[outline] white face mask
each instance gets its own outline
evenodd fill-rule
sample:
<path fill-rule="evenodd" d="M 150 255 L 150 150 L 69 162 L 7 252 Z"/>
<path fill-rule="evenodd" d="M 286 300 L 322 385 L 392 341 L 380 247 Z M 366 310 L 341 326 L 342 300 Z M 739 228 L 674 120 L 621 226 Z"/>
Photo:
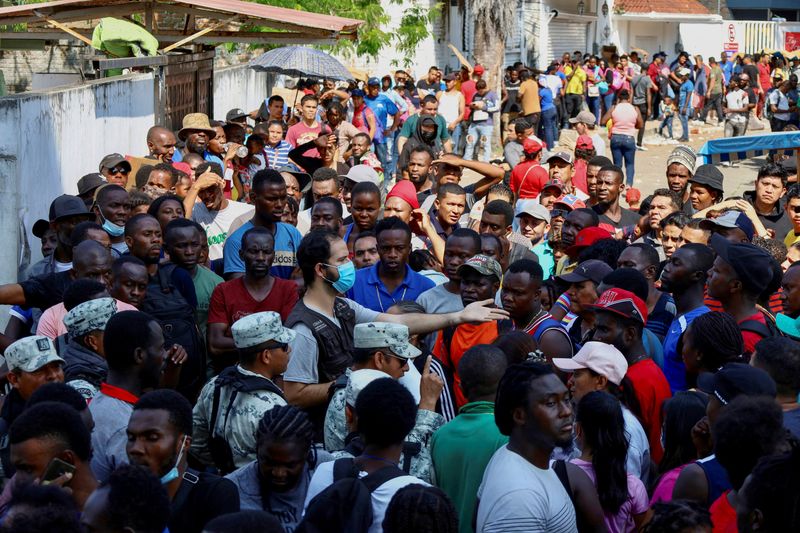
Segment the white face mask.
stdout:
<path fill-rule="evenodd" d="M 175 464 L 165 475 L 161 477 L 160 481 L 163 486 L 178 478 L 179 472 L 177 467 L 181 460 L 184 448 L 186 442 L 187 436 L 185 435 L 182 441 L 180 449 Z"/>

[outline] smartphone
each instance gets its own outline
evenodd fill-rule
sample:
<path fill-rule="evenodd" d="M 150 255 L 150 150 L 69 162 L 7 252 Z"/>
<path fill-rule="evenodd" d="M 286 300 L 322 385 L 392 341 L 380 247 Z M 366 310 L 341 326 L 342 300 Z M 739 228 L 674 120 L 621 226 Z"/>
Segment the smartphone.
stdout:
<path fill-rule="evenodd" d="M 53 458 L 49 464 L 42 478 L 42 484 L 46 485 L 58 478 L 67 473 L 73 474 L 77 470 L 75 466 L 58 458 Z"/>

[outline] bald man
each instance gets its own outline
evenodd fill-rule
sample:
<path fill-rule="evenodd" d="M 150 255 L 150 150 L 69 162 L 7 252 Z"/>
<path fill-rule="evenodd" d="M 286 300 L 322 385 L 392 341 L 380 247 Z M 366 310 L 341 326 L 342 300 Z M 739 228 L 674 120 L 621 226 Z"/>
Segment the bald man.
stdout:
<path fill-rule="evenodd" d="M 148 130 L 146 141 L 150 157 L 160 160 L 165 163 L 171 164 L 175 150 L 176 138 L 173 132 L 164 127 L 156 125 L 152 127 Z"/>
<path fill-rule="evenodd" d="M 0 304 L 17 305 L 28 308 L 37 308 L 43 311 L 63 301 L 63 292 L 74 279 L 92 279 L 108 286 L 110 278 L 112 260 L 109 250 L 97 242 L 90 239 L 82 242 L 73 249 L 73 264 L 71 269 L 66 271 L 28 279 L 21 283 L 8 284 L 0 286 Z"/>

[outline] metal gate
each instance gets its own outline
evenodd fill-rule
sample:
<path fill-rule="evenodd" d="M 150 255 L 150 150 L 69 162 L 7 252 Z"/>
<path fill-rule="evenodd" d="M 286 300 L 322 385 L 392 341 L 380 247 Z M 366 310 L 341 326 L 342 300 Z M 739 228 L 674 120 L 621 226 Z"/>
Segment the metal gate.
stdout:
<path fill-rule="evenodd" d="M 190 113 L 201 112 L 213 118 L 213 62 L 215 53 L 214 50 L 195 54 L 167 56 L 167 64 L 163 67 L 164 83 L 164 126 L 175 131 L 181 129 L 183 116 Z"/>
<path fill-rule="evenodd" d="M 553 20 L 548 27 L 548 53 L 547 62 L 548 64 L 555 59 L 560 59 L 563 54 L 567 52 L 571 54 L 575 51 L 580 51 L 585 53 L 589 50 L 587 44 L 587 34 L 588 24 L 574 21 L 560 22 Z"/>

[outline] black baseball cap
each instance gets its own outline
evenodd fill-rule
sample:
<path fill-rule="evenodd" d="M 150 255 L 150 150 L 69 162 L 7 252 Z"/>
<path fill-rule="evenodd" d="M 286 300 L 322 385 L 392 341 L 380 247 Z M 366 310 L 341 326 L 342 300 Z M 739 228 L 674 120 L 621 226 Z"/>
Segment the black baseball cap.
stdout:
<path fill-rule="evenodd" d="M 775 382 L 764 370 L 741 363 L 729 363 L 714 373 L 699 373 L 698 378 L 698 388 L 703 391 L 716 397 L 725 406 L 740 395 L 751 396 L 763 396 L 776 397 L 777 392 Z"/>
<path fill-rule="evenodd" d="M 245 111 L 240 108 L 234 108 L 227 112 L 226 117 L 226 122 L 232 122 L 238 119 L 246 118 L 249 115 Z"/>
<path fill-rule="evenodd" d="M 51 202 L 49 213 L 49 217 L 50 221 L 55 221 L 64 218 L 83 215 L 88 218 L 93 216 L 88 210 L 84 201 L 80 197 L 64 194 L 58 197 Z"/>
<path fill-rule="evenodd" d="M 753 293 L 760 294 L 766 289 L 773 277 L 772 256 L 765 250 L 757 246 L 747 243 L 732 243 L 719 234 L 713 234 L 710 240 L 711 248 L 726 262 L 733 268 L 742 284 L 749 288 Z"/>
<path fill-rule="evenodd" d="M 32 230 L 32 234 L 39 239 L 43 238 L 46 233 L 49 229 L 50 225 L 49 221 L 42 219 L 38 219 L 33 225 Z"/>
<path fill-rule="evenodd" d="M 122 155 L 118 153 L 113 153 L 105 156 L 101 161 L 99 165 L 99 173 L 105 168 L 112 169 L 118 165 L 122 165 L 126 167 L 128 172 L 130 172 L 132 167 L 129 161 Z"/>
<path fill-rule="evenodd" d="M 90 173 L 81 177 L 77 183 L 78 195 L 82 195 L 91 193 L 98 187 L 106 183 L 107 183 L 101 174 L 97 173 Z"/>
<path fill-rule="evenodd" d="M 600 284 L 604 277 L 613 271 L 611 267 L 603 261 L 592 259 L 581 263 L 571 272 L 558 277 L 558 279 L 568 283 L 578 283 L 589 280 L 593 281 L 596 284 Z"/>

